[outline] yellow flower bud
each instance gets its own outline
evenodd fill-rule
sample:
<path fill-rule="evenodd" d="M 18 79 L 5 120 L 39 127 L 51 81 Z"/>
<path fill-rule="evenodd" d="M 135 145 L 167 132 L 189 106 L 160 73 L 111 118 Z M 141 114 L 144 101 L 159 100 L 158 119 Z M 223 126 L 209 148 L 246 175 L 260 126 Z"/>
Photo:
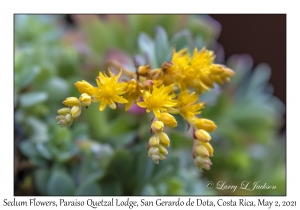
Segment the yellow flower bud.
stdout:
<path fill-rule="evenodd" d="M 159 164 L 160 156 L 158 155 L 152 155 L 151 157 L 153 161 L 157 164 Z"/>
<path fill-rule="evenodd" d="M 67 106 L 78 106 L 80 102 L 79 102 L 78 98 L 74 97 L 68 97 L 64 102 L 63 100 L 63 104 Z"/>
<path fill-rule="evenodd" d="M 60 121 L 58 120 L 64 120 L 65 118 L 65 116 L 64 115 L 60 115 L 56 117 L 56 120 Z"/>
<path fill-rule="evenodd" d="M 212 165 L 212 164 L 211 160 L 207 157 L 204 157 L 198 156 L 197 155 L 196 160 L 198 163 L 204 165 L 202 164 L 207 164 Z"/>
<path fill-rule="evenodd" d="M 150 66 L 148 65 L 144 65 L 146 66 L 141 66 L 139 67 L 137 72 L 138 72 L 139 75 L 146 75 L 150 70 Z"/>
<path fill-rule="evenodd" d="M 211 163 L 209 159 L 210 158 L 204 158 L 200 156 L 197 156 L 194 160 L 194 162 L 198 169 L 202 172 L 204 171 L 202 169 L 210 170 L 210 164 L 211 166 L 210 162 Z"/>
<path fill-rule="evenodd" d="M 62 115 L 66 115 L 70 113 L 71 109 L 69 108 L 62 108 L 58 110 L 58 114 Z"/>
<path fill-rule="evenodd" d="M 68 123 L 73 122 L 73 118 L 72 118 L 71 114 L 67 114 L 65 117 L 65 119 Z"/>
<path fill-rule="evenodd" d="M 202 145 L 206 148 L 209 153 L 209 156 L 212 157 L 214 152 L 214 150 L 210 143 L 202 143 Z"/>
<path fill-rule="evenodd" d="M 232 70 L 226 67 L 223 67 L 224 73 L 222 73 L 229 77 L 233 77 L 235 74 L 236 73 Z"/>
<path fill-rule="evenodd" d="M 157 133 L 157 134 L 160 140 L 160 143 L 164 146 L 169 147 L 170 145 L 170 140 L 167 134 L 163 132 L 161 132 Z"/>
<path fill-rule="evenodd" d="M 223 73 L 224 71 L 223 66 L 218 64 L 212 64 L 209 69 L 210 69 L 210 72 L 215 75 L 219 75 Z"/>
<path fill-rule="evenodd" d="M 84 93 L 82 94 L 81 95 L 79 99 L 82 106 L 89 106 L 91 103 L 91 96 L 87 95 L 89 94 Z"/>
<path fill-rule="evenodd" d="M 199 156 L 198 156 L 195 158 L 195 163 L 197 166 L 205 169 L 208 170 L 210 169 L 210 165 L 212 165 L 212 164 L 209 158 L 205 157 L 207 158 Z"/>
<path fill-rule="evenodd" d="M 173 64 L 172 62 L 165 62 L 161 65 L 161 69 L 164 71 L 165 71 L 174 65 Z"/>
<path fill-rule="evenodd" d="M 167 149 L 163 146 L 160 144 L 156 146 L 158 147 L 156 148 L 158 148 L 160 153 L 164 155 L 167 155 L 168 153 Z"/>
<path fill-rule="evenodd" d="M 196 131 L 195 134 L 196 137 L 199 141 L 204 142 L 208 142 L 212 139 L 211 138 L 208 132 L 202 129 L 200 129 Z"/>
<path fill-rule="evenodd" d="M 200 76 L 201 82 L 202 82 L 207 86 L 211 88 L 215 87 L 213 85 L 213 81 L 211 80 L 209 75 L 207 74 L 201 74 Z"/>
<path fill-rule="evenodd" d="M 76 118 L 80 116 L 81 112 L 81 108 L 77 106 L 73 106 L 71 110 L 71 114 L 72 118 Z"/>
<path fill-rule="evenodd" d="M 65 120 L 60 120 L 57 124 L 62 127 L 64 127 L 68 125 L 68 122 Z"/>
<path fill-rule="evenodd" d="M 74 84 L 76 88 L 77 88 L 80 93 L 86 93 L 90 95 L 91 95 L 98 90 L 97 89 L 97 88 L 94 87 L 90 84 L 84 80 L 80 81 L 79 81 Z"/>
<path fill-rule="evenodd" d="M 159 156 L 159 160 L 165 160 L 166 158 L 164 155 L 159 153 L 158 156 Z"/>
<path fill-rule="evenodd" d="M 205 146 L 201 145 L 197 146 L 195 150 L 197 155 L 195 156 L 198 156 L 209 157 L 209 153 Z"/>
<path fill-rule="evenodd" d="M 175 118 L 171 115 L 168 113 L 161 113 L 160 118 L 159 116 L 158 120 L 163 122 L 164 125 L 171 127 L 175 127 L 177 126 L 177 122 Z"/>
<path fill-rule="evenodd" d="M 207 119 L 201 118 L 202 119 L 197 119 L 195 125 L 197 128 L 198 129 L 202 129 L 208 131 L 206 132 L 211 132 L 215 131 L 217 127 L 213 121 Z"/>
<path fill-rule="evenodd" d="M 180 112 L 180 110 L 174 108 L 170 108 L 169 110 L 168 108 L 168 112 L 172 114 L 179 114 Z"/>
<path fill-rule="evenodd" d="M 155 146 L 159 145 L 159 138 L 155 135 L 153 136 L 149 139 L 149 142 L 150 146 Z"/>
<path fill-rule="evenodd" d="M 163 131 L 164 125 L 164 123 L 160 121 L 154 121 L 151 125 L 151 129 L 155 132 L 159 132 Z"/>
<path fill-rule="evenodd" d="M 159 154 L 159 149 L 156 147 L 151 147 L 148 151 L 148 155 L 149 157 L 153 155 L 153 154 L 157 154 L 155 155 Z"/>

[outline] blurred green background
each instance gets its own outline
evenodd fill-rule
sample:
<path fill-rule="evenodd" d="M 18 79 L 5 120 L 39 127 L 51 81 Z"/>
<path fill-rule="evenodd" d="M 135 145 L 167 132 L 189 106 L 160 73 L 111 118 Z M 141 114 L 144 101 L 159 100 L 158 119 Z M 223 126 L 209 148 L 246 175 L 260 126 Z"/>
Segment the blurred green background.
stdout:
<path fill-rule="evenodd" d="M 14 86 L 14 195 L 286 195 L 286 151 L 285 132 L 279 132 L 284 122 L 285 105 L 273 93 L 273 88 L 269 83 L 271 71 L 270 66 L 264 63 L 254 66 L 250 54 L 232 55 L 225 60 L 223 46 L 217 40 L 221 31 L 221 25 L 208 15 L 27 15 L 15 15 L 14 30 L 15 53 Z M 216 53 L 216 63 L 222 63 L 234 70 L 236 74 L 230 83 L 221 87 L 217 86 L 211 91 L 199 97 L 207 105 L 200 116 L 213 120 L 219 128 L 212 134 L 212 145 L 215 149 L 211 170 L 200 173 L 193 164 L 192 151 L 192 136 L 185 123 L 179 116 L 177 119 L 179 124 L 178 128 L 166 130 L 171 140 L 168 157 L 158 165 L 148 158 L 146 149 L 149 138 L 150 115 L 137 113 L 133 110 L 126 112 L 122 109 L 113 110 L 109 109 L 99 113 L 97 104 L 92 104 L 70 128 L 61 128 L 56 123 L 57 110 L 63 106 L 62 101 L 67 97 L 80 95 L 74 86 L 75 82 L 84 79 L 95 85 L 95 79 L 99 71 L 105 70 L 107 61 L 115 60 L 130 70 L 135 71 L 134 60 L 142 65 L 149 63 L 154 68 L 171 59 L 171 51 L 174 46 L 179 50 L 186 47 L 191 50 L 205 46 Z M 243 181 L 257 182 L 277 187 L 275 189 L 248 190 L 238 189 Z M 220 181 L 226 181 L 226 185 L 238 185 L 237 191 L 228 190 L 206 189 L 207 181 L 212 181 L 216 184 Z"/>

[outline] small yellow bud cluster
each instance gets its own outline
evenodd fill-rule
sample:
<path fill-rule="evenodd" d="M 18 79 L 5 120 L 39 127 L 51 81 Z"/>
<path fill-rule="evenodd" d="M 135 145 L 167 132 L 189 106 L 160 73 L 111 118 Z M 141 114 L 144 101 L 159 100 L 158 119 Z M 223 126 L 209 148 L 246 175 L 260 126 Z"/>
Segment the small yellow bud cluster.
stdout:
<path fill-rule="evenodd" d="M 157 165 L 159 162 L 159 160 L 164 160 L 167 158 L 164 156 L 168 154 L 168 152 L 166 148 L 170 146 L 170 140 L 167 134 L 163 132 L 164 124 L 162 121 L 156 120 L 151 124 L 151 128 L 152 130 L 155 134 L 149 139 L 148 146 L 148 157 L 152 158 L 152 159 Z"/>
<path fill-rule="evenodd" d="M 202 172 L 202 169 L 210 170 L 210 165 L 212 165 L 212 163 L 209 157 L 212 157 L 214 151 L 212 147 L 209 143 L 204 143 L 200 141 L 194 140 L 193 153 L 194 158 L 194 162 L 197 168 Z"/>
<path fill-rule="evenodd" d="M 58 119 L 58 123 L 56 123 L 62 127 L 71 126 L 72 123 L 81 115 L 82 107 L 83 106 L 89 106 L 91 102 L 91 96 L 90 96 L 85 93 L 82 93 L 79 99 L 75 97 L 69 97 L 62 103 L 67 106 L 69 107 L 62 108 L 58 110 L 59 117 L 58 115 L 56 118 L 57 121 Z"/>
<path fill-rule="evenodd" d="M 194 162 L 197 167 L 201 172 L 203 168 L 204 169 L 209 170 L 212 163 L 209 157 L 212 157 L 214 152 L 213 148 L 210 144 L 209 142 L 211 139 L 211 135 L 207 132 L 213 132 L 216 128 L 216 126 L 213 121 L 207 119 L 201 118 L 199 119 L 197 118 L 194 124 L 195 128 L 197 129 L 194 133 L 194 139 L 195 137 L 193 148 L 193 152 Z"/>

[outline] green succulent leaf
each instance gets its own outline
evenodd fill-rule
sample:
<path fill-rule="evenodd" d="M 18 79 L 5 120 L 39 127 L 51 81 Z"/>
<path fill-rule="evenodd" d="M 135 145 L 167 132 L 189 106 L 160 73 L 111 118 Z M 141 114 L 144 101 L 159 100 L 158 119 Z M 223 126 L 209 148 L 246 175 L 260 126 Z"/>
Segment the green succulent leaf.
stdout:
<path fill-rule="evenodd" d="M 20 95 L 20 105 L 23 107 L 29 107 L 35 105 L 35 104 L 43 102 L 47 100 L 48 98 L 48 94 L 45 92 L 31 92 L 29 93 L 25 93 Z"/>
<path fill-rule="evenodd" d="M 155 41 L 155 51 L 157 59 L 157 63 L 160 67 L 163 62 L 171 60 L 171 48 L 170 48 L 168 39 L 166 31 L 162 27 L 158 27 L 156 28 Z"/>
<path fill-rule="evenodd" d="M 45 158 L 45 159 L 50 160 L 53 158 L 52 154 L 49 152 L 48 147 L 48 146 L 43 143 L 39 142 L 36 144 L 36 148 L 40 155 Z"/>
<path fill-rule="evenodd" d="M 138 38 L 138 42 L 139 48 L 144 55 L 149 58 L 150 62 L 152 68 L 156 68 L 159 67 L 158 64 L 156 57 L 155 50 L 155 44 L 153 40 L 146 34 L 145 33 L 141 33 Z"/>
<path fill-rule="evenodd" d="M 88 182 L 86 183 L 82 183 L 84 184 L 80 185 L 75 194 L 75 195 L 80 196 L 97 196 L 102 195 L 102 191 L 98 184 L 94 182 Z"/>
<path fill-rule="evenodd" d="M 63 196 L 73 195 L 75 190 L 75 186 L 72 179 L 70 175 L 63 171 L 59 170 L 53 170 L 50 176 L 49 180 L 47 184 L 48 194 L 52 196 L 54 195 L 58 195 Z"/>
<path fill-rule="evenodd" d="M 28 157 L 32 157 L 39 156 L 39 153 L 34 144 L 34 143 L 28 140 L 25 140 L 20 143 L 19 148 L 20 149 L 22 153 Z"/>
<path fill-rule="evenodd" d="M 184 48 L 188 48 L 191 53 L 192 49 L 193 51 L 192 42 L 193 44 L 192 39 L 190 31 L 186 30 L 183 30 L 176 33 L 175 33 L 171 39 L 171 45 L 176 48 L 176 51 L 178 51 Z"/>
<path fill-rule="evenodd" d="M 41 168 L 35 171 L 34 179 L 35 185 L 38 191 L 41 195 L 48 195 L 47 192 L 47 187 L 46 183 L 48 182 L 50 175 L 50 170 Z"/>
<path fill-rule="evenodd" d="M 150 184 L 146 184 L 143 188 L 141 192 L 141 196 L 150 196 L 157 195 L 157 193 L 154 187 Z"/>

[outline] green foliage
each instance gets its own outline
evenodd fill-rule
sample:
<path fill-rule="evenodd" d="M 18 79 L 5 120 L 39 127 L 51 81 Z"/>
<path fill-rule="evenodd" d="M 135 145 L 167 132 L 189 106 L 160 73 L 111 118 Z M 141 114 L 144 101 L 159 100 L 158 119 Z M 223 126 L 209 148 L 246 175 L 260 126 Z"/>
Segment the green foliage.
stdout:
<path fill-rule="evenodd" d="M 253 71 L 251 57 L 246 55 L 234 55 L 226 61 L 226 65 L 233 69 L 236 73 L 231 83 L 223 87 L 217 86 L 209 93 L 200 97 L 207 104 L 200 116 L 213 120 L 219 128 L 212 134 L 215 153 L 212 169 L 201 174 L 193 164 L 191 131 L 187 131 L 187 123 L 179 116 L 175 116 L 179 124 L 176 129 L 165 129 L 171 140 L 171 145 L 167 159 L 157 165 L 147 157 L 147 142 L 150 137 L 149 131 L 150 117 L 144 114 L 138 115 L 124 111 L 124 107 L 114 110 L 107 109 L 100 113 L 96 104 L 92 104 L 70 128 L 62 128 L 55 124 L 56 111 L 64 105 L 60 103 L 68 96 L 80 96 L 73 84 L 78 80 L 84 79 L 91 82 L 98 73 L 107 59 L 113 58 L 134 72 L 133 61 L 135 57 L 142 65 L 150 62 L 152 68 L 160 67 L 164 61 L 169 61 L 174 47 L 178 50 L 186 47 L 191 51 L 196 47 L 201 48 L 205 46 L 209 49 L 216 49 L 221 27 L 216 21 L 205 15 L 127 15 L 121 20 L 111 16 L 105 18 L 85 16 L 75 29 L 86 36 L 86 41 L 81 42 L 87 49 L 88 53 L 83 53 L 74 46 L 79 43 L 66 44 L 65 39 L 66 28 L 61 22 L 62 16 L 47 16 L 35 15 L 23 16 L 15 15 L 15 70 L 14 74 L 15 112 L 15 125 L 19 128 L 15 141 L 15 145 L 34 167 L 33 182 L 38 195 L 211 195 L 220 194 L 230 195 L 234 193 L 206 189 L 206 180 L 214 181 L 227 180 L 228 184 L 240 185 L 244 180 L 265 182 L 277 186 L 276 190 L 244 191 L 235 191 L 234 195 L 285 195 L 285 136 L 278 136 L 285 107 L 273 94 L 272 87 L 268 84 L 271 72 L 269 66 L 263 64 L 256 66 Z"/>

